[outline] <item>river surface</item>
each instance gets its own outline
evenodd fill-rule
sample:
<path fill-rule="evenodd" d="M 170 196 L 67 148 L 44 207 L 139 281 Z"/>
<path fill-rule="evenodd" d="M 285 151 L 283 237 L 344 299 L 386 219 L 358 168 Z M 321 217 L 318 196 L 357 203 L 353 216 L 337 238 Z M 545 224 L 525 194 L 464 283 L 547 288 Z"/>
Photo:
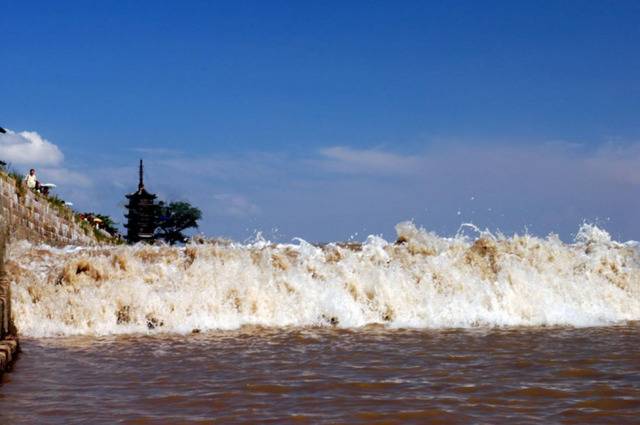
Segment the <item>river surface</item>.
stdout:
<path fill-rule="evenodd" d="M 0 424 L 28 424 L 121 423 L 134 424 L 211 423 L 311 423 L 330 424 L 417 423 L 588 423 L 637 424 L 640 416 L 640 325 L 636 322 L 627 325 L 585 328 L 560 327 L 447 330 L 404 330 L 373 326 L 357 329 L 244 327 L 238 330 L 182 335 L 150 335 L 98 337 L 23 338 L 21 355 L 13 370 L 3 376 L 0 391 Z"/>

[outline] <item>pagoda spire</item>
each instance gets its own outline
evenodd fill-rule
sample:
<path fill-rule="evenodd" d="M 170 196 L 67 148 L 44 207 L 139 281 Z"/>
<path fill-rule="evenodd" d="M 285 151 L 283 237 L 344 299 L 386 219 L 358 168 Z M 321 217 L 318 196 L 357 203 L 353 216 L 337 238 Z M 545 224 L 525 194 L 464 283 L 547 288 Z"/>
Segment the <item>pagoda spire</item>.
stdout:
<path fill-rule="evenodd" d="M 138 190 L 140 191 L 144 189 L 143 172 L 143 161 L 144 160 L 140 159 L 139 168 L 139 181 Z"/>

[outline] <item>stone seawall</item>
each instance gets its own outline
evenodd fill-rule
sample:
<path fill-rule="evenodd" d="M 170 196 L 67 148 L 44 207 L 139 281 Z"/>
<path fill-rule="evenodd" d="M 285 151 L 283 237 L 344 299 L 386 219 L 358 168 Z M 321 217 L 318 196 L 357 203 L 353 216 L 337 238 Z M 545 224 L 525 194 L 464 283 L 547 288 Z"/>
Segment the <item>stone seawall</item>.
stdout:
<path fill-rule="evenodd" d="M 9 230 L 6 225 L 0 225 L 0 374 L 4 372 L 12 363 L 19 349 L 18 341 L 11 317 L 11 288 L 10 281 L 5 271 L 4 263 L 5 253 L 9 232 Z"/>
<path fill-rule="evenodd" d="M 90 226 L 80 224 L 71 209 L 61 203 L 33 192 L 4 172 L 0 172 L 0 374 L 6 370 L 12 364 L 19 349 L 18 341 L 11 314 L 11 277 L 6 274 L 4 264 L 5 252 L 13 242 L 25 240 L 35 243 L 42 243 L 52 246 L 60 247 L 68 245 L 94 245 L 98 243 Z"/>
<path fill-rule="evenodd" d="M 18 184 L 6 174 L 0 172 L 0 224 L 6 225 L 9 230 L 10 243 L 17 240 L 26 240 L 36 243 L 45 243 L 52 246 L 79 245 L 94 245 L 96 241 L 91 228 L 84 228 L 76 221 L 73 212 L 65 206 L 52 204 L 43 196 L 28 190 L 23 184 Z"/>

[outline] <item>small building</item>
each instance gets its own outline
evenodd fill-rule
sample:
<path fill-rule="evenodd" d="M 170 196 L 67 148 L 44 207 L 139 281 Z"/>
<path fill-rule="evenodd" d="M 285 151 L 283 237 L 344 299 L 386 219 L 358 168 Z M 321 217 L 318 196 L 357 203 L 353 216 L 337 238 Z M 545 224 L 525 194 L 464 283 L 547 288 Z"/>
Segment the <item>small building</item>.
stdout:
<path fill-rule="evenodd" d="M 153 236 L 158 224 L 158 206 L 154 200 L 158 197 L 154 194 L 147 192 L 144 186 L 143 171 L 143 161 L 140 159 L 139 172 L 139 183 L 137 192 L 126 195 L 128 202 L 126 206 L 128 212 L 124 215 L 128 222 L 124 225 L 127 229 L 127 234 L 126 239 L 128 243 L 145 242 L 152 242 Z"/>

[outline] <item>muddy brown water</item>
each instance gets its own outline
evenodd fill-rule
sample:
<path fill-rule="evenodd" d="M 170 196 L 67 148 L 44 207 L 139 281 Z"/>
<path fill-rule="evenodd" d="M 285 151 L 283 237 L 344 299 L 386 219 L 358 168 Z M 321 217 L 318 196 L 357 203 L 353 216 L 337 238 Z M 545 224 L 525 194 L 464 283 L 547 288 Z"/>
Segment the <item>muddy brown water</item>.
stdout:
<path fill-rule="evenodd" d="M 186 335 L 51 338 L 22 340 L 23 351 L 13 370 L 3 376 L 0 388 L 0 424 L 55 424 L 114 423 L 139 424 L 210 423 L 382 424 L 477 423 L 587 423 L 636 424 L 640 422 L 640 323 L 593 328 L 541 328 L 450 330 L 401 330 L 370 327 L 356 330 L 342 330 L 327 328 L 286 329 L 245 328 L 233 331 Z"/>

